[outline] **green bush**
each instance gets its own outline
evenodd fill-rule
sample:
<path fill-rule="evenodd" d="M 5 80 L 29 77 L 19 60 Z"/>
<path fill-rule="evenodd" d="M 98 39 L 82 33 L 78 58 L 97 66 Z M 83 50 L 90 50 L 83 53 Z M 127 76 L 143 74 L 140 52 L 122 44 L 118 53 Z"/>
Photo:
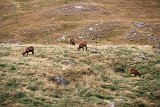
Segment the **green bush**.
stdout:
<path fill-rule="evenodd" d="M 0 106 L 2 107 L 3 103 L 8 99 L 9 99 L 10 95 L 9 93 L 1 92 L 0 93 Z"/>
<path fill-rule="evenodd" d="M 92 63 L 89 69 L 90 70 L 94 73 L 96 73 L 96 74 L 103 71 L 104 69 L 105 68 L 101 65 L 93 64 Z"/>
<path fill-rule="evenodd" d="M 3 68 L 7 66 L 7 64 L 4 64 L 0 63 L 0 68 Z"/>
<path fill-rule="evenodd" d="M 14 66 L 11 66 L 10 70 L 13 71 L 17 70 L 18 69 Z"/>
<path fill-rule="evenodd" d="M 115 65 L 113 68 L 115 72 L 123 73 L 127 72 L 124 70 L 126 69 L 124 65 Z"/>
<path fill-rule="evenodd" d="M 19 84 L 18 84 L 17 80 L 13 80 L 15 79 L 11 80 L 10 80 L 6 82 L 5 86 L 8 88 L 14 89 L 18 87 Z"/>
<path fill-rule="evenodd" d="M 14 0 L 17 2 L 26 2 L 30 0 L 28 0 Z"/>
<path fill-rule="evenodd" d="M 31 91 L 35 91 L 39 88 L 34 84 L 32 83 L 28 85 L 28 89 L 33 90 Z"/>
<path fill-rule="evenodd" d="M 115 84 L 111 85 L 112 84 L 108 85 L 102 85 L 101 87 L 105 89 L 113 90 L 117 90 L 118 88 Z"/>
<path fill-rule="evenodd" d="M 16 92 L 13 97 L 16 98 L 22 98 L 26 96 L 27 95 L 23 92 Z"/>
<path fill-rule="evenodd" d="M 94 96 L 100 99 L 112 100 L 114 98 L 111 96 L 107 96 L 98 94 L 94 94 Z"/>

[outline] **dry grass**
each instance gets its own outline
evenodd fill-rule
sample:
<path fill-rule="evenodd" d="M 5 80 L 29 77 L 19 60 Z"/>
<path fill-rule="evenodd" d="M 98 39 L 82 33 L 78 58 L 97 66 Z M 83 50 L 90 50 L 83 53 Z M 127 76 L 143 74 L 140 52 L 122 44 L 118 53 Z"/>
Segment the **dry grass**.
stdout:
<path fill-rule="evenodd" d="M 24 57 L 20 54 L 24 49 L 25 47 L 31 45 L 9 45 L 1 44 L 0 57 L 0 66 L 1 70 L 0 75 L 0 79 L 1 83 L 0 88 L 0 102 L 1 106 L 35 106 L 57 107 L 70 106 L 76 107 L 81 106 L 85 107 L 90 106 L 96 107 L 101 106 L 109 106 L 113 101 L 118 107 L 131 106 L 158 107 L 159 93 L 159 67 L 155 66 L 160 62 L 158 51 L 160 50 L 153 50 L 151 46 L 135 45 L 111 45 L 97 46 L 89 45 L 89 49 L 87 52 L 83 51 L 78 52 L 74 46 L 64 45 L 46 45 L 32 44 L 35 48 L 35 54 L 34 56 L 30 54 L 28 57 Z M 49 81 L 49 77 L 62 76 L 71 83 L 66 86 L 56 84 L 55 82 Z M 138 77 L 128 76 L 127 70 L 129 67 L 133 67 L 139 70 L 143 77 Z M 144 56 L 148 58 L 148 60 L 144 60 L 140 58 L 142 53 Z M 119 67 L 123 67 L 124 72 L 119 71 L 115 71 Z M 138 57 L 139 55 L 139 59 L 135 59 Z"/>
<path fill-rule="evenodd" d="M 160 93 L 160 85 L 159 81 L 160 76 L 159 72 L 160 66 L 160 51 L 157 49 L 152 49 L 152 44 L 159 44 L 160 40 L 160 4 L 159 0 L 76 0 L 1 0 L 0 5 L 0 42 L 5 44 L 0 44 L 0 106 L 9 107 L 34 107 L 38 106 L 49 107 L 107 107 L 114 103 L 116 107 L 159 107 Z M 62 76 L 71 83 L 67 86 L 59 85 L 49 79 L 56 76 Z M 30 55 L 27 57 L 22 57 L 21 53 L 28 45 L 33 45 L 35 48 L 35 55 Z M 89 47 L 87 52 L 76 50 L 77 45 L 82 39 L 87 41 Z M 139 70 L 143 77 L 128 76 L 127 69 L 131 67 Z M 76 40 L 76 46 L 72 46 L 66 45 L 69 37 L 74 37 Z M 15 45 L 23 43 L 26 45 Z"/>
<path fill-rule="evenodd" d="M 129 0 L 131 1 L 125 0 L 111 0 L 113 1 L 105 0 L 100 1 L 96 0 L 36 0 L 12 0 L 8 1 L 3 0 L 0 4 L 2 9 L 0 11 L 1 14 L 0 19 L 1 26 L 0 33 L 0 42 L 12 42 L 19 41 L 25 43 L 39 43 L 54 44 L 58 42 L 64 43 L 67 41 L 58 41 L 61 37 L 65 36 L 67 38 L 71 36 L 75 37 L 79 41 L 83 37 L 94 44 L 96 42 L 105 44 L 109 42 L 112 43 L 121 43 L 146 44 L 155 44 L 159 42 L 159 37 L 160 33 L 159 32 L 160 28 L 159 23 L 159 13 L 160 15 L 159 4 L 160 4 L 158 0 L 141 0 L 137 1 Z M 124 34 L 135 28 L 139 35 L 135 39 L 129 38 L 125 38 Z M 138 28 L 134 27 L 133 21 L 139 23 L 144 22 L 147 26 L 141 27 L 143 28 Z M 148 39 L 148 34 L 153 34 L 157 39 L 153 41 Z M 144 37 L 140 38 L 138 37 L 144 34 Z M 94 28 L 94 30 L 89 30 L 89 28 Z M 114 24 L 117 23 L 117 25 Z"/>

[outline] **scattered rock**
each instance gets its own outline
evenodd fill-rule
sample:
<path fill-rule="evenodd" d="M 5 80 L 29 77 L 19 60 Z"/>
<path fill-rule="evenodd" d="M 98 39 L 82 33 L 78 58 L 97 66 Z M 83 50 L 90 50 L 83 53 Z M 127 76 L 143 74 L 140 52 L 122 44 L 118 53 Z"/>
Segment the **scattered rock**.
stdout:
<path fill-rule="evenodd" d="M 62 36 L 61 39 L 62 41 L 66 40 L 66 37 Z"/>
<path fill-rule="evenodd" d="M 79 9 L 87 9 L 85 7 L 81 6 L 74 6 L 74 8 Z"/>
<path fill-rule="evenodd" d="M 65 41 L 66 39 L 66 37 L 64 36 L 61 37 L 56 40 L 60 42 L 62 41 Z"/>
<path fill-rule="evenodd" d="M 143 22 L 133 22 L 134 26 L 137 28 L 143 28 L 143 27 L 148 29 L 151 30 L 153 29 L 150 27 L 150 24 Z"/>
<path fill-rule="evenodd" d="M 75 65 L 75 61 L 71 59 L 69 60 L 64 60 L 60 63 L 62 64 L 69 65 Z"/>
<path fill-rule="evenodd" d="M 70 82 L 66 80 L 65 80 L 63 76 L 58 76 L 54 77 L 51 77 L 47 80 L 52 81 L 58 83 L 56 84 L 65 85 L 69 85 Z"/>
<path fill-rule="evenodd" d="M 108 106 L 111 107 L 115 107 L 115 102 L 110 102 L 112 103 Z"/>
<path fill-rule="evenodd" d="M 0 43 L 7 44 L 12 44 L 21 45 L 22 43 L 23 42 L 12 39 L 8 39 L 10 40 L 4 40 L 0 42 Z"/>
<path fill-rule="evenodd" d="M 139 31 L 136 29 L 130 29 L 129 31 L 125 33 L 124 38 L 130 40 L 144 40 L 150 42 L 154 42 L 159 40 L 159 37 L 154 35 L 154 34 L 143 33 Z"/>
<path fill-rule="evenodd" d="M 120 22 L 112 21 L 114 22 L 104 22 L 94 23 L 86 26 L 80 27 L 74 30 L 75 31 L 71 34 L 74 36 L 76 36 L 80 38 L 81 39 L 85 38 L 89 38 L 93 40 L 93 39 L 97 39 L 102 38 L 109 35 L 106 35 L 110 32 L 111 32 L 117 27 L 121 25 Z M 69 32 L 68 34 L 65 34 L 69 36 L 70 36 Z"/>
<path fill-rule="evenodd" d="M 90 31 L 94 30 L 91 26 L 89 29 L 90 30 L 92 30 Z"/>
<path fill-rule="evenodd" d="M 141 54 L 137 55 L 130 59 L 136 61 L 148 60 L 148 59 L 144 54 Z"/>
<path fill-rule="evenodd" d="M 84 4 L 78 4 L 80 5 L 74 4 L 71 4 L 67 5 L 60 7 L 55 8 L 45 12 L 44 14 L 47 16 L 52 17 L 58 14 L 67 15 L 78 14 L 79 13 L 94 12 L 98 10 L 100 8 L 96 8 L 98 7 L 93 5 L 87 4 L 88 5 Z"/>
<path fill-rule="evenodd" d="M 145 23 L 143 22 L 133 22 L 136 27 L 140 28 L 145 26 Z"/>
<path fill-rule="evenodd" d="M 81 36 L 78 38 L 82 39 L 85 37 Z"/>
<path fill-rule="evenodd" d="M 150 34 L 146 37 L 151 41 L 154 41 L 158 39 L 158 36 L 152 35 L 154 34 Z"/>

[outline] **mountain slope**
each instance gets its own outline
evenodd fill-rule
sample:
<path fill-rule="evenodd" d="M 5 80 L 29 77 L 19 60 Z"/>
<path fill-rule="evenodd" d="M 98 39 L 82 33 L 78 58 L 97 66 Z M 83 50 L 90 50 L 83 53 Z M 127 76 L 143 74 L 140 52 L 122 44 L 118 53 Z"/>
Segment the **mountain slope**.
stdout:
<path fill-rule="evenodd" d="M 67 45 L 40 45 L 36 44 L 20 45 L 2 45 L 1 43 L 0 48 L 0 93 L 0 106 L 3 107 L 36 107 L 38 106 L 49 107 L 109 107 L 113 106 L 120 107 L 159 107 L 160 91 L 160 75 L 159 71 L 160 67 L 160 49 L 154 49 L 148 45 L 108 45 L 98 46 L 88 45 L 88 51 L 77 51 L 76 47 Z M 35 55 L 29 54 L 29 57 L 23 57 L 20 53 L 29 45 L 35 46 Z M 127 71 L 129 68 L 133 68 L 139 70 L 141 77 L 137 76 L 129 75 Z M 62 77 L 70 83 L 66 85 L 57 84 L 54 78 L 58 78 Z"/>
<path fill-rule="evenodd" d="M 11 0 L 7 1 L 3 0 L 0 3 L 1 7 L 0 14 L 1 12 L 0 21 L 0 38 L 1 42 L 11 42 L 34 43 L 50 44 L 61 43 L 66 43 L 69 37 L 73 36 L 79 41 L 82 39 L 86 39 L 91 43 L 101 43 L 105 44 L 112 43 L 116 43 L 121 44 L 125 43 L 148 44 L 156 44 L 159 42 L 160 30 L 160 4 L 159 0 L 140 0 L 136 1 L 132 0 L 100 0 L 102 1 L 96 0 L 55 0 L 57 1 L 49 0 Z"/>

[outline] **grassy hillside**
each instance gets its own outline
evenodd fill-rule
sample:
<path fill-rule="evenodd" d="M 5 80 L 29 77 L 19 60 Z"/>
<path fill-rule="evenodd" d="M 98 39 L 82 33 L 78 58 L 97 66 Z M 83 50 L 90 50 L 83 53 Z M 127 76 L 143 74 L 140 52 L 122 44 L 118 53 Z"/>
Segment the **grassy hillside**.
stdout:
<path fill-rule="evenodd" d="M 0 0 L 0 107 L 82 107 L 159 107 L 160 95 L 160 49 L 151 47 L 154 45 L 160 46 L 160 0 Z M 24 57 L 20 54 L 26 47 L 31 45 L 35 46 L 35 55 L 29 55 L 28 57 Z M 88 51 L 77 51 L 77 43 L 82 40 L 87 40 Z M 137 69 L 142 75 L 141 77 L 130 75 L 127 72 L 129 68 Z M 57 84 L 55 78 L 63 77 L 67 81 L 67 85 Z M 76 46 L 72 46 L 68 45 L 68 41 L 69 37 L 74 37 L 76 41 Z"/>
<path fill-rule="evenodd" d="M 20 54 L 24 49 L 27 45 L 6 45 L 0 44 L 0 70 L 1 68 L 0 77 L 0 106 L 9 107 L 77 107 L 111 107 L 112 103 L 116 107 L 159 107 L 160 93 L 160 75 L 159 71 L 160 67 L 160 51 L 157 49 L 152 49 L 152 47 L 148 45 L 111 45 L 97 46 L 89 45 L 87 52 L 82 50 L 78 52 L 74 46 L 64 45 L 44 45 L 32 44 L 35 48 L 35 54 L 33 57 L 30 53 L 28 57 L 24 57 Z M 53 77 L 57 76 L 62 76 L 70 83 L 67 85 L 62 85 L 58 84 L 54 81 L 51 81 Z M 127 71 L 130 67 L 137 69 L 142 75 L 141 77 L 129 75 Z"/>
<path fill-rule="evenodd" d="M 78 0 L 6 0 L 1 0 L 0 5 L 0 41 L 4 43 L 14 43 L 18 42 L 27 43 L 43 43 L 47 44 L 66 43 L 66 40 L 61 40 L 61 38 L 67 38 L 71 36 L 75 37 L 78 41 L 82 39 L 86 39 L 92 43 L 98 42 L 103 44 L 112 43 L 117 43 L 148 44 L 156 44 L 159 42 L 160 32 L 160 0 L 137 0 L 139 1 L 131 0 Z"/>

